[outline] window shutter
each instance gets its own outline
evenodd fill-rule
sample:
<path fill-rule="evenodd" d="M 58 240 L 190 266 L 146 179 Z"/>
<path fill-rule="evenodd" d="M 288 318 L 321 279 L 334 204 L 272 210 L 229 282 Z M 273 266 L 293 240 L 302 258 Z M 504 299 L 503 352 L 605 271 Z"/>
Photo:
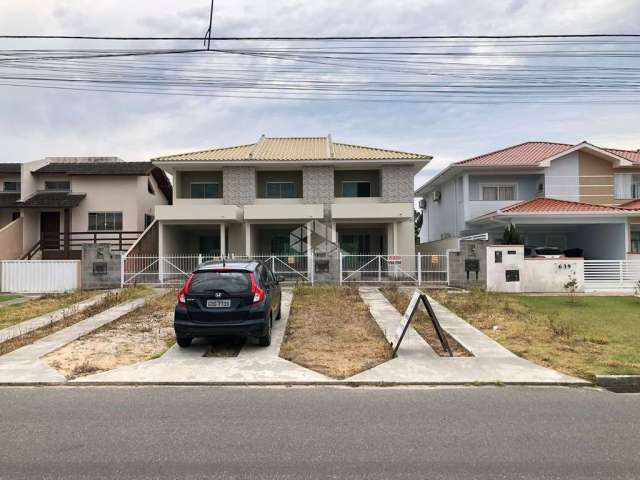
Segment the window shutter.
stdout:
<path fill-rule="evenodd" d="M 632 189 L 633 175 L 625 173 L 623 174 L 615 174 L 615 199 L 628 199 L 632 198 Z"/>

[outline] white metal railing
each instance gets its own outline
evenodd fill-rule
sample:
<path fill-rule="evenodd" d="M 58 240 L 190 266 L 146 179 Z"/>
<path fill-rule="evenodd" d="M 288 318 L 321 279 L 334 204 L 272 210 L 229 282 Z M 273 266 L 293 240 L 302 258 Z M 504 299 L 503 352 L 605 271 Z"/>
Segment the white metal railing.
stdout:
<path fill-rule="evenodd" d="M 635 288 L 640 280 L 640 260 L 584 260 L 584 284 L 586 290 L 604 290 L 631 289 Z"/>
<path fill-rule="evenodd" d="M 169 256 L 126 256 L 122 258 L 121 269 L 121 285 L 140 284 L 170 286 L 179 286 L 183 284 L 188 275 L 205 262 L 222 260 L 222 256 L 210 255 L 173 255 Z M 264 262 L 277 275 L 284 277 L 284 282 L 313 282 L 313 271 L 308 268 L 314 263 L 311 255 L 257 255 L 249 257 L 245 256 L 224 256 L 227 261 L 252 259 Z"/>
<path fill-rule="evenodd" d="M 360 255 L 340 254 L 340 270 L 339 275 L 340 283 L 367 283 L 371 282 L 382 283 L 391 283 L 395 282 L 421 284 L 437 283 L 446 284 L 448 280 L 448 255 L 430 255 L 426 254 L 408 255 Z"/>

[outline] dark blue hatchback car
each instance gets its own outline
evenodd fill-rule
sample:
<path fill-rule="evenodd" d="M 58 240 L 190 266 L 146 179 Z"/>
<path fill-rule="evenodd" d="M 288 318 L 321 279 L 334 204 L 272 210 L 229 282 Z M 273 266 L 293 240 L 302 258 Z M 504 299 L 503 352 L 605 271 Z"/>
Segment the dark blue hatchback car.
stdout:
<path fill-rule="evenodd" d="M 190 275 L 178 293 L 175 311 L 174 324 L 177 342 L 180 347 L 189 347 L 194 337 L 239 336 L 257 338 L 261 347 L 270 345 L 273 320 L 280 319 L 281 297 L 280 279 L 275 276 L 265 264 L 257 261 L 245 262 L 209 262 L 202 265 Z"/>

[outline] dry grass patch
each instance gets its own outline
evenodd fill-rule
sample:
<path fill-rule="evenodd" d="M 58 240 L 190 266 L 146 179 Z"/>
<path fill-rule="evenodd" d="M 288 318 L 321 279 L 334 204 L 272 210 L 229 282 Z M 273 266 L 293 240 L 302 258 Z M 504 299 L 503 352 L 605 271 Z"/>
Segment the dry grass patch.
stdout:
<path fill-rule="evenodd" d="M 45 358 L 48 364 L 69 378 L 73 378 L 111 369 L 158 357 L 175 343 L 173 328 L 173 312 L 175 305 L 175 293 L 172 292 L 157 298 L 147 300 L 143 306 L 113 322 L 102 327 L 49 354 Z"/>
<path fill-rule="evenodd" d="M 99 301 L 95 304 L 80 312 L 69 309 L 68 314 L 61 319 L 38 329 L 2 343 L 0 343 L 0 355 L 4 355 L 21 347 L 32 343 L 40 339 L 97 314 L 112 307 L 129 300 L 142 296 L 150 291 L 149 287 L 139 286 L 134 286 L 119 290 L 109 292 Z M 70 301 L 70 304 L 76 303 L 81 300 Z"/>
<path fill-rule="evenodd" d="M 51 294 L 42 296 L 36 299 L 19 304 L 0 306 L 0 329 L 6 328 L 14 325 L 26 320 L 50 313 L 57 310 L 68 307 L 96 295 L 96 292 L 90 292 L 74 291 L 69 293 L 59 294 Z"/>
<path fill-rule="evenodd" d="M 539 364 L 553 368 L 564 373 L 592 380 L 596 374 L 620 374 L 640 372 L 640 301 L 632 297 L 612 297 L 590 296 L 572 298 L 564 296 L 522 296 L 493 293 L 475 289 L 467 293 L 455 293 L 442 290 L 430 290 L 429 295 L 516 354 Z"/>
<path fill-rule="evenodd" d="M 384 335 L 371 315 L 368 308 L 361 299 L 355 287 L 324 286 L 296 286 L 284 340 L 280 352 L 281 357 L 333 378 L 341 379 L 346 378 L 373 367 L 390 359 L 392 354 L 392 350 Z"/>
<path fill-rule="evenodd" d="M 439 356 L 450 356 L 444 349 L 438 337 L 428 313 L 424 310 L 424 306 L 420 303 L 413 317 L 411 324 L 419 334 L 432 348 Z M 404 314 L 410 302 L 410 296 L 396 287 L 386 287 L 379 289 L 387 299 L 400 313 Z M 454 357 L 468 357 L 473 356 L 452 337 L 445 330 L 444 334 L 451 349 Z"/>

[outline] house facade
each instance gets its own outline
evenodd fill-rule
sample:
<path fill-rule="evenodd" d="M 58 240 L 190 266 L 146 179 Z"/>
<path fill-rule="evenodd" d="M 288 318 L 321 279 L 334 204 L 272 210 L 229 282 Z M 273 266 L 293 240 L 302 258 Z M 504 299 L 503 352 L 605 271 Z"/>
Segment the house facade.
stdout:
<path fill-rule="evenodd" d="M 1 257 L 6 259 L 23 257 L 52 259 L 79 258 L 82 243 L 109 243 L 117 250 L 125 251 L 153 221 L 155 205 L 167 205 L 172 199 L 172 186 L 163 171 L 148 162 L 126 162 L 116 157 L 50 157 L 17 165 L 17 172 L 11 173 L 3 183 L 4 190 L 8 182 L 17 181 L 18 192 L 9 193 L 5 189 L 0 198 L 5 197 L 2 218 L 9 221 L 0 228 Z"/>
<path fill-rule="evenodd" d="M 452 164 L 416 190 L 416 195 L 422 198 L 423 224 L 420 234 L 422 251 L 444 251 L 449 248 L 456 248 L 460 237 L 488 232 L 491 240 L 500 241 L 505 224 L 514 223 L 523 235 L 526 244 L 534 246 L 552 246 L 582 254 L 587 259 L 640 259 L 640 152 L 599 147 L 586 142 L 575 145 L 544 142 L 528 142 Z"/>
<path fill-rule="evenodd" d="M 306 255 L 311 251 L 320 256 L 339 252 L 364 255 L 393 254 L 413 255 L 415 251 L 413 215 L 413 176 L 430 161 L 431 156 L 333 142 L 332 137 L 294 138 L 270 138 L 262 136 L 256 143 L 167 156 L 153 159 L 153 163 L 173 176 L 174 189 L 172 205 L 160 205 L 155 208 L 158 230 L 158 251 L 161 256 L 183 254 L 222 255 Z"/>

